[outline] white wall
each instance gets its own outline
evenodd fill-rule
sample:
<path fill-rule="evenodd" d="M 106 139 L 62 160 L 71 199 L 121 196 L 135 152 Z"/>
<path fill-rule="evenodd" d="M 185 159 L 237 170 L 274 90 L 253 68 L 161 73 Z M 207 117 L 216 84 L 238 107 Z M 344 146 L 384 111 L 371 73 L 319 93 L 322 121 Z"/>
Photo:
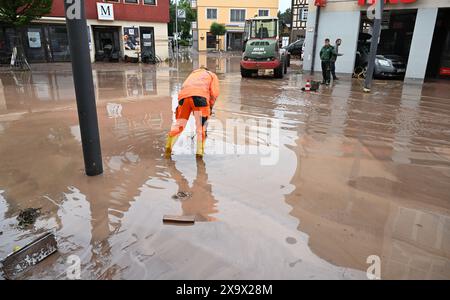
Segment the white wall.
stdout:
<path fill-rule="evenodd" d="M 423 9 L 418 9 L 414 31 L 411 46 L 406 74 L 406 79 L 418 80 L 421 81 L 425 78 L 428 60 L 433 38 L 434 31 L 438 12 L 438 8 L 421 8 Z"/>
<path fill-rule="evenodd" d="M 325 38 L 329 38 L 333 46 L 336 39 L 341 38 L 343 42 L 339 48 L 339 52 L 345 55 L 338 57 L 336 64 L 336 73 L 353 73 L 355 59 L 356 53 L 360 22 L 360 11 L 327 11 L 326 9 L 322 9 L 320 15 L 316 53 L 315 64 L 314 71 L 321 71 L 320 50 L 324 43 Z M 304 70 L 311 70 L 313 41 L 314 35 L 314 28 L 316 16 L 316 10 L 310 12 L 308 16 L 306 38 L 306 46 L 304 58 Z"/>

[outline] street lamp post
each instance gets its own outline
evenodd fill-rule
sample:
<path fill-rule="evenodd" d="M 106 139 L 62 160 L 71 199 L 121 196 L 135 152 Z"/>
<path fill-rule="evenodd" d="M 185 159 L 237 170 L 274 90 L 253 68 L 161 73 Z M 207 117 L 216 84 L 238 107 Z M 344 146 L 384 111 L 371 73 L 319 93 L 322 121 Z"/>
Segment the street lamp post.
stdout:
<path fill-rule="evenodd" d="M 381 31 L 381 27 L 383 11 L 384 7 L 384 1 L 376 1 L 375 8 L 373 30 L 371 41 L 370 53 L 369 56 L 367 70 L 365 78 L 364 88 L 364 92 L 370 92 L 372 84 L 373 76 L 375 65 L 375 61 L 377 53 L 378 44 Z"/>
<path fill-rule="evenodd" d="M 103 173 L 102 157 L 101 152 L 96 105 L 91 63 L 88 36 L 86 17 L 85 13 L 84 0 L 64 0 L 65 12 L 73 75 L 80 128 L 86 175 L 91 176 L 95 176 Z"/>
<path fill-rule="evenodd" d="M 178 60 L 179 55 L 178 40 L 178 0 L 175 0 L 176 9 L 175 10 L 176 19 L 175 30 L 176 31 L 175 36 L 175 44 L 176 50 L 177 62 Z"/>

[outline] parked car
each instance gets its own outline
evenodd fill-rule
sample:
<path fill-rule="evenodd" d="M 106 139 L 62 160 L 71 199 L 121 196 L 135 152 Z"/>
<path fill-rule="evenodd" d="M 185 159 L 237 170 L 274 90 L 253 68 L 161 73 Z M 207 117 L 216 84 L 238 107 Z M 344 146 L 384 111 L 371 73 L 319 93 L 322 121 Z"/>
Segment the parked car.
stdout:
<path fill-rule="evenodd" d="M 404 78 L 406 71 L 406 64 L 405 59 L 398 55 L 394 54 L 382 54 L 376 56 L 375 60 L 374 77 L 377 78 Z M 369 34 L 361 33 L 359 38 L 356 56 L 355 65 L 355 69 L 354 73 L 355 77 L 366 77 L 371 41 L 370 43 L 371 35 Z"/>
<path fill-rule="evenodd" d="M 387 78 L 397 77 L 398 78 L 404 78 L 406 71 L 406 64 L 404 60 L 401 56 L 397 55 L 376 55 L 374 77 Z"/>
<path fill-rule="evenodd" d="M 296 55 L 300 56 L 301 55 L 303 51 L 302 52 L 302 48 L 304 41 L 304 39 L 300 39 L 292 43 L 285 47 L 286 50 L 292 55 Z"/>

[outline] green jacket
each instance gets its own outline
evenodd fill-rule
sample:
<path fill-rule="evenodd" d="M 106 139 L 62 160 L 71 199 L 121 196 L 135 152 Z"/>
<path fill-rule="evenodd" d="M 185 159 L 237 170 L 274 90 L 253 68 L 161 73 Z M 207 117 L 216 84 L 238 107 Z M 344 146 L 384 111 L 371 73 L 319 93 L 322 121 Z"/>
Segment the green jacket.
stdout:
<path fill-rule="evenodd" d="M 323 61 L 331 61 L 335 55 L 336 57 L 337 55 L 337 54 L 334 47 L 330 45 L 331 46 L 323 46 L 320 52 L 320 59 Z"/>
<path fill-rule="evenodd" d="M 339 56 L 343 56 L 343 54 L 338 53 L 338 50 L 339 46 L 334 46 L 334 50 L 332 58 L 331 57 L 331 62 L 336 62 L 336 61 L 338 57 Z"/>

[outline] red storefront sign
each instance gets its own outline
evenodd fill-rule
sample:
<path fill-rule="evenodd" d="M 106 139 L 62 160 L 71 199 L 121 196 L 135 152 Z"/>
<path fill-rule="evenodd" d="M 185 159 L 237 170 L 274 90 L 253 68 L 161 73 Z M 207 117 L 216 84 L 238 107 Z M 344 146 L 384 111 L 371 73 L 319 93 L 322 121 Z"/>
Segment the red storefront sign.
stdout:
<path fill-rule="evenodd" d="M 450 68 L 446 67 L 441 67 L 440 70 L 440 75 L 443 76 L 450 76 Z"/>
<path fill-rule="evenodd" d="M 408 4 L 416 2 L 418 0 L 384 0 L 384 3 L 389 4 L 400 4 L 398 3 Z M 376 0 L 358 0 L 358 4 L 361 6 L 363 6 L 367 4 L 371 5 L 376 3 Z"/>
<path fill-rule="evenodd" d="M 326 0 L 315 0 L 315 6 L 325 7 L 326 5 Z"/>

